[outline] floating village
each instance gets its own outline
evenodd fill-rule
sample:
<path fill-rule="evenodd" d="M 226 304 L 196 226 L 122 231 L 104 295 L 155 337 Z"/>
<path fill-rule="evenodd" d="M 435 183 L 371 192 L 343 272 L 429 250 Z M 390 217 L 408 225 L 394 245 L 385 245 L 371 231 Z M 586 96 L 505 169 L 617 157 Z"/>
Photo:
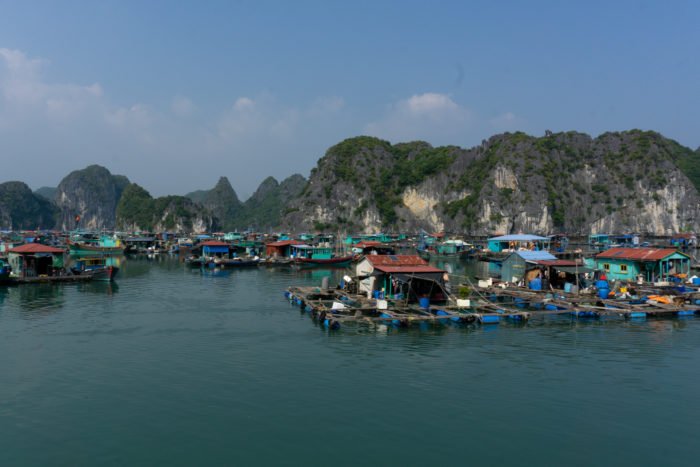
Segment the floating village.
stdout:
<path fill-rule="evenodd" d="M 27 286 L 31 284 L 118 280 L 120 259 L 132 255 L 171 255 L 188 268 L 217 269 L 273 267 L 284 268 L 339 268 L 338 284 L 331 284 L 327 276 L 316 286 L 291 285 L 279 294 L 321 326 L 333 330 L 352 325 L 408 327 L 414 325 L 491 325 L 506 321 L 522 322 L 554 315 L 565 315 L 573 319 L 678 317 L 700 315 L 700 274 L 696 234 L 687 233 L 647 239 L 635 234 L 615 235 L 597 234 L 575 239 L 562 235 L 543 236 L 528 234 L 495 235 L 489 238 L 467 238 L 443 233 L 346 235 L 314 234 L 215 233 L 191 235 L 76 231 L 72 232 L 2 232 L 0 239 L 0 287 Z M 434 265 L 440 260 L 488 262 L 488 274 L 468 277 Z"/>

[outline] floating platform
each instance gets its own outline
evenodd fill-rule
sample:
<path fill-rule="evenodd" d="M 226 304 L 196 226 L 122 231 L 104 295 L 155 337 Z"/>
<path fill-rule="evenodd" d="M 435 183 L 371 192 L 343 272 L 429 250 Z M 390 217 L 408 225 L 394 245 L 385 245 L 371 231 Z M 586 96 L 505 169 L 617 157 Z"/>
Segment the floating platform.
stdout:
<path fill-rule="evenodd" d="M 462 307 L 446 304 L 437 304 L 427 308 L 422 308 L 414 304 L 408 304 L 403 301 L 381 300 L 368 299 L 363 295 L 349 294 L 339 289 L 324 289 L 317 287 L 290 287 L 285 293 L 286 298 L 326 326 L 335 330 L 345 323 L 385 324 L 404 327 L 422 323 L 440 324 L 457 323 L 463 324 L 478 323 L 486 324 L 497 323 L 502 320 L 525 321 L 530 318 L 530 312 L 497 306 L 493 304 L 484 304 L 477 307 Z"/>
<path fill-rule="evenodd" d="M 349 323 L 377 325 L 382 324 L 404 327 L 422 323 L 439 324 L 497 324 L 505 321 L 524 322 L 534 318 L 565 314 L 573 319 L 611 317 L 637 320 L 649 317 L 683 317 L 700 315 L 700 301 L 690 300 L 680 304 L 665 304 L 651 300 L 615 299 L 601 299 L 594 295 L 555 294 L 524 289 L 492 288 L 479 290 L 479 294 L 468 300 L 458 301 L 469 305 L 459 307 L 451 301 L 445 304 L 434 304 L 426 309 L 404 301 L 368 299 L 365 295 L 350 294 L 340 289 L 312 287 L 289 287 L 284 296 L 329 329 L 337 329 Z"/>

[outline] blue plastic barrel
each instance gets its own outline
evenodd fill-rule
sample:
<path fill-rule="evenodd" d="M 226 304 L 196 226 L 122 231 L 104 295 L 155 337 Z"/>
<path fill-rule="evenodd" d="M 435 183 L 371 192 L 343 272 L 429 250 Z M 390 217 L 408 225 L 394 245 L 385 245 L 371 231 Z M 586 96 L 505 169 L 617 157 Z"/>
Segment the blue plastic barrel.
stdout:
<path fill-rule="evenodd" d="M 700 286 L 700 277 L 697 277 L 692 279 L 692 284 L 694 285 L 696 285 Z"/>
<path fill-rule="evenodd" d="M 695 311 L 693 310 L 682 310 L 678 312 L 678 316 L 691 316 L 695 314 Z"/>
<path fill-rule="evenodd" d="M 486 315 L 481 318 L 482 323 L 487 324 L 495 324 L 499 323 L 500 319 L 501 318 L 497 315 Z"/>
<path fill-rule="evenodd" d="M 420 298 L 419 299 L 419 305 L 420 307 L 425 309 L 429 308 L 430 304 L 430 300 L 429 297 L 422 297 Z"/>
<path fill-rule="evenodd" d="M 536 279 L 532 279 L 529 283 L 529 288 L 532 290 L 542 290 L 542 282 L 541 278 L 534 278 Z"/>
<path fill-rule="evenodd" d="M 601 289 L 609 289 L 609 285 L 607 281 L 605 280 L 597 280 L 595 284 L 596 288 Z"/>
<path fill-rule="evenodd" d="M 608 298 L 609 296 L 609 292 L 610 292 L 608 288 L 599 288 L 598 291 L 598 297 L 604 299 Z"/>
<path fill-rule="evenodd" d="M 571 283 L 566 282 L 564 286 L 564 290 L 566 293 L 570 293 L 573 284 Z"/>
<path fill-rule="evenodd" d="M 633 312 L 629 314 L 630 318 L 643 319 L 647 316 L 645 312 Z"/>

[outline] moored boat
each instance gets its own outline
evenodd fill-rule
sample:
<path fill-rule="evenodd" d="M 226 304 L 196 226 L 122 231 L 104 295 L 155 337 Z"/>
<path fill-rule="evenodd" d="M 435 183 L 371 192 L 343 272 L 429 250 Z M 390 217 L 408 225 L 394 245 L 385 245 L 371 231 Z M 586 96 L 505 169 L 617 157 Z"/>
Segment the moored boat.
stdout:
<path fill-rule="evenodd" d="M 107 263 L 104 257 L 100 256 L 94 256 L 76 259 L 70 269 L 72 273 L 76 275 L 83 275 L 87 274 L 92 275 L 93 280 L 108 281 L 113 281 L 119 271 L 119 267 Z"/>
<path fill-rule="evenodd" d="M 350 264 L 354 257 L 354 255 L 347 255 L 349 256 L 334 257 L 326 259 L 314 258 L 308 258 L 300 257 L 294 258 L 294 263 L 301 266 L 338 266 L 336 267 L 346 266 Z"/>

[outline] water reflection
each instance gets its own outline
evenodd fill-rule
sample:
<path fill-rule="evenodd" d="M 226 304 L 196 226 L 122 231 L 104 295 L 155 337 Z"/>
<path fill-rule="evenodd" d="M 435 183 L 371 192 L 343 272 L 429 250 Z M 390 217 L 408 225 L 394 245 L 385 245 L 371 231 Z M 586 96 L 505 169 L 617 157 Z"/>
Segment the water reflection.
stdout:
<path fill-rule="evenodd" d="M 65 303 L 65 289 L 70 286 L 42 283 L 38 284 L 19 285 L 9 288 L 9 301 L 19 305 L 20 312 L 30 314 L 32 318 L 40 315 L 53 313 L 62 309 Z"/>
<path fill-rule="evenodd" d="M 107 295 L 107 296 L 116 294 L 119 290 L 119 286 L 117 282 L 113 281 L 91 281 L 78 284 L 78 290 L 82 293 L 87 293 L 103 295 Z"/>

